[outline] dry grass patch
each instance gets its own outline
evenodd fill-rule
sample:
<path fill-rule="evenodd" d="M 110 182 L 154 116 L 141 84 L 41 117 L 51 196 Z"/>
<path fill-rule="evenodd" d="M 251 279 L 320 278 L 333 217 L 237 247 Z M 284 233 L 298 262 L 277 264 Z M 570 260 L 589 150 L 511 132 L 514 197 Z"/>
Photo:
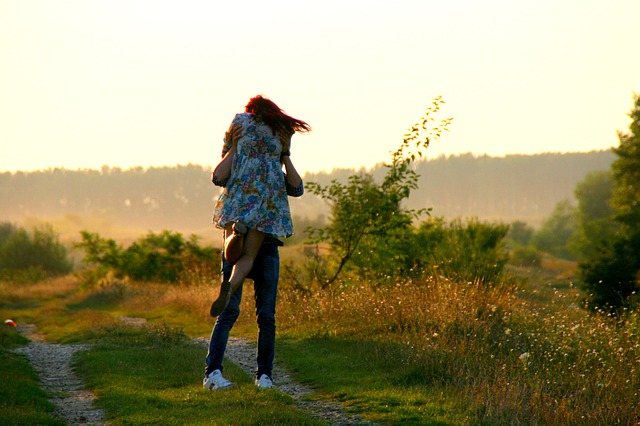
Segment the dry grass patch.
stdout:
<path fill-rule="evenodd" d="M 621 320 L 601 315 L 592 315 L 565 301 L 548 307 L 530 303 L 520 296 L 518 287 L 511 285 L 481 286 L 474 284 L 429 279 L 423 282 L 404 283 L 388 288 L 375 289 L 367 285 L 305 295 L 290 291 L 282 295 L 280 306 L 281 329 L 287 334 L 308 338 L 362 339 L 382 344 L 376 355 L 383 366 L 396 369 L 410 387 L 441 387 L 465 396 L 469 409 L 478 420 L 512 424 L 634 424 L 640 420 L 640 336 L 637 330 L 638 311 Z"/>

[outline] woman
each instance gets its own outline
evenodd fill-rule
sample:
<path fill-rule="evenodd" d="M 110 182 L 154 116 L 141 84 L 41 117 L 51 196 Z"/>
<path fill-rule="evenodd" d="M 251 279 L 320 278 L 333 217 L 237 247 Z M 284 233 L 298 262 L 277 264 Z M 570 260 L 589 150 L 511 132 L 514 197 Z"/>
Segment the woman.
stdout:
<path fill-rule="evenodd" d="M 291 138 L 295 132 L 308 132 L 312 128 L 305 122 L 287 115 L 272 101 L 262 96 L 256 96 L 245 106 L 245 113 L 236 114 L 224 139 L 223 159 L 213 172 L 213 180 L 229 179 L 225 189 L 219 198 L 214 212 L 213 221 L 217 227 L 225 229 L 225 256 L 229 262 L 235 263 L 229 280 L 223 281 L 218 298 L 213 302 L 210 312 L 211 316 L 218 316 L 226 307 L 233 292 L 240 287 L 251 270 L 256 256 L 265 236 L 287 237 L 293 234 L 293 228 L 285 184 L 285 175 L 282 171 L 282 163 L 290 154 Z"/>

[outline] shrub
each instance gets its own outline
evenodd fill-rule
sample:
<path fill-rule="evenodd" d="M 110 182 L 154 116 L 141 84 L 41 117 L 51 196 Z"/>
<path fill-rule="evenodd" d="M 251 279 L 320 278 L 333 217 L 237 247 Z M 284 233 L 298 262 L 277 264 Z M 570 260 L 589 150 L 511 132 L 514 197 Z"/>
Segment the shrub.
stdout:
<path fill-rule="evenodd" d="M 209 246 L 199 247 L 197 236 L 193 235 L 187 240 L 179 233 L 166 230 L 158 234 L 151 232 L 136 241 L 125 250 L 112 239 L 103 239 L 96 233 L 81 231 L 82 241 L 75 245 L 85 251 L 84 261 L 90 265 L 96 267 L 96 275 L 92 280 L 98 280 L 105 277 L 111 270 L 119 278 L 128 277 L 134 280 L 144 281 L 177 282 L 192 282 L 196 280 L 207 280 L 212 278 L 215 270 L 213 261 L 219 251 Z"/>
<path fill-rule="evenodd" d="M 69 259 L 66 247 L 60 243 L 59 238 L 50 225 L 46 225 L 35 228 L 31 233 L 24 229 L 8 223 L 3 223 L 0 227 L 0 273 L 5 277 L 10 276 L 37 277 L 62 275 L 68 273 L 72 270 L 72 263 Z"/>
<path fill-rule="evenodd" d="M 522 221 L 515 221 L 511 223 L 507 236 L 506 238 L 517 245 L 525 245 L 529 244 L 533 235 L 535 231 L 533 227 Z"/>
<path fill-rule="evenodd" d="M 529 245 L 521 245 L 513 248 L 510 253 L 510 262 L 516 265 L 529 266 L 540 266 L 542 260 L 542 256 L 539 250 L 535 246 Z"/>
<path fill-rule="evenodd" d="M 425 221 L 419 228 L 416 235 L 417 245 L 420 249 L 417 261 L 433 271 L 435 275 L 440 275 L 447 278 L 465 282 L 491 283 L 497 281 L 501 275 L 508 258 L 503 241 L 509 229 L 509 225 L 485 223 L 472 219 L 464 223 L 460 219 L 447 223 L 441 218 Z"/>

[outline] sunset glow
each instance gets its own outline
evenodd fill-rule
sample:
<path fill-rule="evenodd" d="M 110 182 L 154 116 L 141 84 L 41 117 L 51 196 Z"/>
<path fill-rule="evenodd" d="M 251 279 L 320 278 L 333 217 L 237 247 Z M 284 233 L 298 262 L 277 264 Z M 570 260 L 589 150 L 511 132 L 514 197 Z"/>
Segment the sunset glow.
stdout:
<path fill-rule="evenodd" d="M 272 98 L 287 112 L 312 124 L 312 134 L 293 138 L 293 158 L 302 172 L 345 167 L 369 167 L 386 160 L 403 135 L 436 96 L 444 96 L 443 117 L 455 117 L 448 136 L 431 148 L 431 156 L 468 152 L 494 155 L 556 151 L 567 152 L 607 149 L 617 144 L 616 130 L 626 131 L 633 93 L 640 91 L 640 58 L 636 53 L 640 32 L 634 19 L 640 15 L 640 3 L 635 0 L 549 0 L 518 2 L 504 0 L 470 1 L 400 0 L 396 2 L 342 0 L 310 3 L 289 1 L 256 2 L 72 0 L 61 2 L 0 0 L 0 171 L 32 170 L 58 167 L 81 168 L 155 166 L 193 163 L 211 165 L 216 161 L 225 129 L 251 96 L 260 93 Z"/>

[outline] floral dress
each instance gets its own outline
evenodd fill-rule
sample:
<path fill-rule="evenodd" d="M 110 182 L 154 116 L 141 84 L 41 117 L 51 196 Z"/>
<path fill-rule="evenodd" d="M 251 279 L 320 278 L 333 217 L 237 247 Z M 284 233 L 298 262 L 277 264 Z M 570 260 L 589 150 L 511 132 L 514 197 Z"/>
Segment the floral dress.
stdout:
<path fill-rule="evenodd" d="M 274 135 L 270 127 L 258 120 L 250 113 L 236 114 L 231 126 L 238 125 L 242 130 L 237 145 L 237 151 L 233 158 L 231 173 L 228 181 L 217 201 L 213 216 L 213 223 L 220 228 L 224 228 L 226 223 L 243 220 L 248 228 L 255 229 L 279 237 L 287 237 L 293 235 L 293 226 L 286 192 L 285 179 L 280 160 L 283 145 L 279 136 Z M 225 152 L 231 148 L 232 141 L 224 138 Z"/>

